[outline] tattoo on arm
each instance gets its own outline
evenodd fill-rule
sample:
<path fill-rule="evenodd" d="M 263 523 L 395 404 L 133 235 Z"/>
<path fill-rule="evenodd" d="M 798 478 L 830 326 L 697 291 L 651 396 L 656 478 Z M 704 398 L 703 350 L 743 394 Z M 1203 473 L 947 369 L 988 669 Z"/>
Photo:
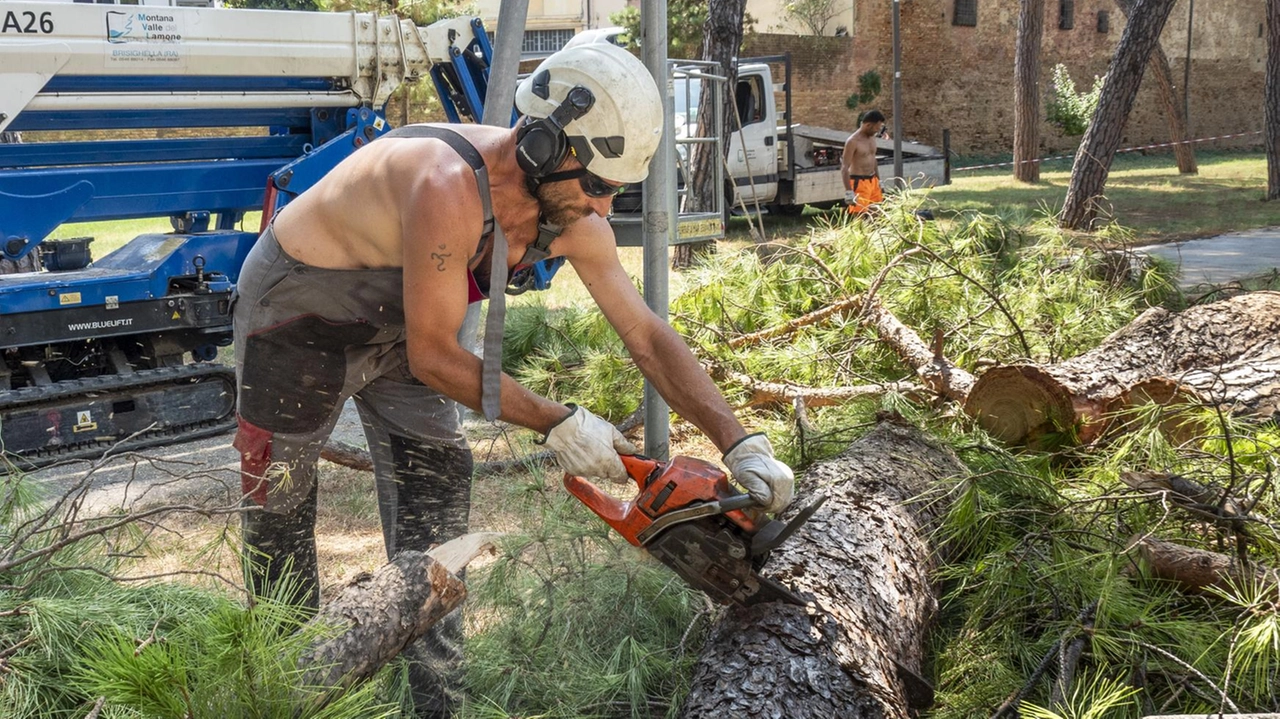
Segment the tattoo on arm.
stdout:
<path fill-rule="evenodd" d="M 450 257 L 452 253 L 436 252 L 431 253 L 431 258 L 437 261 L 437 271 L 442 272 L 445 270 L 445 262 L 446 258 Z M 439 250 L 444 250 L 447 246 L 441 243 L 438 247 Z"/>

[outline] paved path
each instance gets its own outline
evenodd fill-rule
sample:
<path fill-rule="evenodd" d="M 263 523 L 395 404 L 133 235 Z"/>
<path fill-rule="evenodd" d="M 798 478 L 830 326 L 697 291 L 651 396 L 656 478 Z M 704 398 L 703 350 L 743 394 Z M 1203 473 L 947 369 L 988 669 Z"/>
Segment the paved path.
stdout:
<path fill-rule="evenodd" d="M 93 471 L 92 483 L 83 506 L 91 510 L 105 510 L 137 503 L 149 505 L 175 503 L 240 495 L 239 454 L 231 445 L 234 433 L 226 434 L 145 450 L 108 461 Z M 76 485 L 90 469 L 90 463 L 79 461 L 62 466 L 51 467 L 29 474 L 31 479 L 44 486 L 47 492 L 59 494 Z M 333 434 L 333 438 L 358 447 L 368 448 L 354 402 L 347 401 Z"/>
<path fill-rule="evenodd" d="M 1181 242 L 1156 245 L 1137 248 L 1137 252 L 1166 259 L 1179 267 L 1178 287 L 1187 292 L 1236 281 L 1259 278 L 1280 271 L 1280 226 Z"/>

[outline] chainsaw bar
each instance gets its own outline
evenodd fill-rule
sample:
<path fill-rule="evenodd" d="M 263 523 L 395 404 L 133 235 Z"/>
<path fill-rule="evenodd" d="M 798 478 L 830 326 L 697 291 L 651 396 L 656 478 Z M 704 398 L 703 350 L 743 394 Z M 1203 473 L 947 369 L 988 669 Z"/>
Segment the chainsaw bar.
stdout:
<path fill-rule="evenodd" d="M 732 603 L 747 606 L 760 603 L 780 601 L 803 606 L 807 602 L 779 583 L 757 573 L 747 543 L 742 535 L 727 528 L 721 518 L 707 517 L 677 524 L 660 533 L 644 546 L 650 554 L 674 571 L 691 586 L 704 592 L 714 601 L 723 604 Z"/>

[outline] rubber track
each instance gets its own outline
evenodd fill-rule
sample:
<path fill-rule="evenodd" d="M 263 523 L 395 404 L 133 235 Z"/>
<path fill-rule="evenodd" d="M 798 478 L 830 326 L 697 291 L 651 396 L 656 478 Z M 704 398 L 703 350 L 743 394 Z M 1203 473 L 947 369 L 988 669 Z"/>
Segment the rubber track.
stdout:
<path fill-rule="evenodd" d="M 220 377 L 233 397 L 235 392 L 235 376 L 233 368 L 218 364 L 203 363 L 151 369 L 137 370 L 127 375 L 105 375 L 60 381 L 50 385 L 0 391 L 0 423 L 10 409 L 55 402 L 84 395 L 100 395 L 121 390 L 131 390 L 154 385 L 170 385 L 183 380 L 206 378 L 201 381 L 211 381 Z M 171 426 L 135 435 L 129 440 L 112 442 L 96 441 L 37 450 L 20 455 L 5 453 L 4 460 L 22 470 L 34 469 L 58 462 L 80 459 L 99 459 L 107 454 L 118 455 L 130 451 L 224 433 L 236 428 L 235 410 L 224 416 L 179 426 Z"/>

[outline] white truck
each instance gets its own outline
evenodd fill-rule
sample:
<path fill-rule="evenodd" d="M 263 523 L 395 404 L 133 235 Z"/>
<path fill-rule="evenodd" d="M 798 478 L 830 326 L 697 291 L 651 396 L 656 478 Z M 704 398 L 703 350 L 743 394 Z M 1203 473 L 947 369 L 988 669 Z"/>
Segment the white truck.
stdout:
<path fill-rule="evenodd" d="M 842 147 L 854 128 L 840 130 L 787 122 L 791 116 L 791 71 L 789 55 L 742 59 L 739 64 L 734 96 L 737 118 L 726 119 L 731 131 L 726 165 L 735 190 L 731 203 L 735 212 L 754 212 L 761 207 L 773 214 L 798 214 L 807 205 L 823 208 L 841 203 L 846 192 L 840 173 Z M 946 156 L 930 146 L 903 141 L 904 179 L 912 188 L 943 184 L 947 175 Z M 674 84 L 677 133 L 695 128 L 700 83 L 677 79 Z M 886 188 L 893 187 L 893 140 L 877 139 L 880 179 Z"/>

